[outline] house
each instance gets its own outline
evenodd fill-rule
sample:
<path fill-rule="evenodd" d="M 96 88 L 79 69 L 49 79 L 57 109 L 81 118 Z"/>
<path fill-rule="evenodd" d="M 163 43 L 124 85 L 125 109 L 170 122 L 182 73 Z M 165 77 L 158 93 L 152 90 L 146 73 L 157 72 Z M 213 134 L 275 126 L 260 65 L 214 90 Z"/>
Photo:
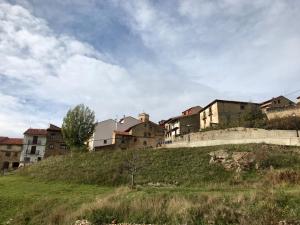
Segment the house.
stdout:
<path fill-rule="evenodd" d="M 22 149 L 23 139 L 17 138 L 0 137 L 0 164 L 1 170 L 15 169 L 19 167 L 20 161 L 20 157 Z"/>
<path fill-rule="evenodd" d="M 45 129 L 34 129 L 30 128 L 24 132 L 23 147 L 21 155 L 21 163 L 25 164 L 28 163 L 33 163 L 42 160 L 44 157 L 46 148 L 47 140 L 47 130 Z"/>
<path fill-rule="evenodd" d="M 149 120 L 149 115 L 145 113 L 140 113 L 138 119 L 139 123 L 135 124 L 124 131 L 119 131 L 117 130 L 113 131 L 112 139 L 112 143 L 110 146 L 106 146 L 96 147 L 95 150 L 108 149 L 142 149 L 158 147 L 162 144 L 164 135 L 163 128 L 159 125 Z"/>
<path fill-rule="evenodd" d="M 126 117 L 124 116 L 121 120 L 117 122 L 116 120 L 110 119 L 100 122 L 97 123 L 92 138 L 90 139 L 88 144 L 90 149 L 92 150 L 99 147 L 105 146 L 109 146 L 113 144 L 113 138 L 112 138 L 114 131 L 118 131 L 123 132 L 129 128 L 137 124 L 141 123 L 141 121 L 137 119 L 130 116 Z"/>
<path fill-rule="evenodd" d="M 267 113 L 268 110 L 278 108 L 282 108 L 292 106 L 296 105 L 295 104 L 295 103 L 289 99 L 283 96 L 278 96 L 278 97 L 270 99 L 260 104 L 260 109 L 261 109 L 263 113 Z"/>
<path fill-rule="evenodd" d="M 69 151 L 69 150 L 63 138 L 62 131 L 61 133 L 61 128 L 52 124 L 50 124 L 48 129 L 47 130 L 47 136 L 45 153 L 44 157 L 46 157 L 58 155 L 63 155 L 68 153 Z"/>
<path fill-rule="evenodd" d="M 182 112 L 182 115 L 175 117 L 173 117 L 169 119 L 164 122 L 165 133 L 164 138 L 165 143 L 172 142 L 175 138 L 177 136 L 187 134 L 193 132 L 198 132 L 200 128 L 200 119 L 199 114 L 202 108 L 200 106 L 196 106 L 188 109 Z"/>
<path fill-rule="evenodd" d="M 288 102 L 282 106 L 271 107 L 266 110 L 265 113 L 268 119 L 271 120 L 277 118 L 281 118 L 295 116 L 300 117 L 300 97 L 298 97 L 297 100 L 297 104 L 296 104 L 293 102 L 292 101 Z M 278 105 L 278 102 L 277 103 Z"/>
<path fill-rule="evenodd" d="M 200 128 L 201 130 L 215 126 L 222 125 L 224 125 L 232 123 L 237 122 L 240 120 L 241 114 L 247 111 L 249 111 L 256 108 L 259 108 L 259 104 L 250 102 L 231 101 L 229 100 L 219 100 L 217 99 L 212 102 L 205 107 L 200 111 Z"/>

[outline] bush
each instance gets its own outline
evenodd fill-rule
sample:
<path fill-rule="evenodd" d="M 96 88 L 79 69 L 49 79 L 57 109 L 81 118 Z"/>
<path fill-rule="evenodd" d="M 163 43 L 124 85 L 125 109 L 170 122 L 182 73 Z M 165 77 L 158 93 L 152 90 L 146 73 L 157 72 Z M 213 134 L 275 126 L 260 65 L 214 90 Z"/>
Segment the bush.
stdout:
<path fill-rule="evenodd" d="M 268 121 L 267 120 L 266 129 L 270 129 L 287 130 L 295 130 L 300 128 L 300 117 L 296 117 L 290 116 L 289 117 L 279 118 L 275 118 Z"/>

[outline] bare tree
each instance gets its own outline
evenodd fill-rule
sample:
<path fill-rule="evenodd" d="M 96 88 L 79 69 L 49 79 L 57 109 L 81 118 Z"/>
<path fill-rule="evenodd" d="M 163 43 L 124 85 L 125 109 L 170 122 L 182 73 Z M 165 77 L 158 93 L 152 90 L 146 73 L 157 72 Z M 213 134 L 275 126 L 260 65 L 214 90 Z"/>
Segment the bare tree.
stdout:
<path fill-rule="evenodd" d="M 131 188 L 134 188 L 135 186 L 135 180 L 136 176 L 138 173 L 143 167 L 144 166 L 140 158 L 139 150 L 134 150 L 127 152 L 126 157 L 123 164 L 123 168 L 127 171 L 130 176 L 131 180 Z"/>

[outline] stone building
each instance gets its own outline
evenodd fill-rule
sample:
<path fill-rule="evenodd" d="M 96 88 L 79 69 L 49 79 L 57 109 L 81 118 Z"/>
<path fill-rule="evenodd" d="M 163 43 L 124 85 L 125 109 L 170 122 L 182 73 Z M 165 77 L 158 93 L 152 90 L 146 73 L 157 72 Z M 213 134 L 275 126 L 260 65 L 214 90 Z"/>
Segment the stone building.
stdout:
<path fill-rule="evenodd" d="M 22 149 L 23 139 L 17 138 L 0 137 L 0 164 L 1 170 L 15 169 L 19 167 L 20 161 L 20 157 Z"/>
<path fill-rule="evenodd" d="M 69 151 L 67 146 L 63 138 L 62 131 L 61 133 L 61 128 L 56 126 L 52 124 L 50 124 L 48 129 L 47 130 L 47 136 L 45 153 L 44 157 L 54 156 L 57 155 L 63 155 L 68 153 Z"/>
<path fill-rule="evenodd" d="M 200 129 L 204 129 L 209 128 L 214 126 L 231 124 L 232 123 L 237 122 L 241 119 L 241 114 L 247 111 L 249 111 L 256 108 L 259 108 L 259 104 L 255 103 L 247 102 L 234 101 L 224 100 L 215 100 L 209 104 L 200 111 Z"/>
<path fill-rule="evenodd" d="M 200 128 L 200 119 L 199 114 L 202 108 L 200 106 L 196 106 L 188 109 L 182 112 L 182 115 L 175 117 L 173 117 L 165 121 L 164 122 L 164 126 L 165 132 L 164 139 L 165 143 L 168 143 L 175 139 L 175 137 L 193 132 L 198 132 Z"/>
<path fill-rule="evenodd" d="M 33 163 L 41 160 L 44 158 L 46 146 L 47 136 L 47 130 L 45 129 L 34 129 L 30 128 L 24 132 L 23 147 L 21 155 L 21 163 Z"/>
<path fill-rule="evenodd" d="M 271 110 L 279 108 L 283 108 L 293 106 L 295 105 L 295 103 L 289 99 L 283 96 L 278 96 L 278 97 L 270 99 L 260 104 L 260 109 L 261 109 L 263 113 L 267 113 L 268 110 Z"/>
<path fill-rule="evenodd" d="M 114 131 L 112 137 L 112 144 L 109 146 L 96 147 L 95 150 L 118 149 L 141 149 L 154 148 L 159 146 L 163 143 L 163 139 L 164 135 L 163 128 L 159 125 L 149 120 L 149 115 L 145 113 L 140 114 L 138 120 L 141 121 L 137 124 L 130 127 L 124 131 Z"/>
<path fill-rule="evenodd" d="M 123 132 L 129 128 L 135 125 L 140 123 L 141 121 L 130 116 L 126 117 L 125 116 L 119 121 L 115 121 L 117 120 L 110 119 L 100 122 L 97 123 L 93 135 L 89 141 L 88 145 L 89 145 L 90 150 L 104 146 L 109 146 L 113 144 L 113 140 L 112 138 L 114 131 L 118 131 Z"/>

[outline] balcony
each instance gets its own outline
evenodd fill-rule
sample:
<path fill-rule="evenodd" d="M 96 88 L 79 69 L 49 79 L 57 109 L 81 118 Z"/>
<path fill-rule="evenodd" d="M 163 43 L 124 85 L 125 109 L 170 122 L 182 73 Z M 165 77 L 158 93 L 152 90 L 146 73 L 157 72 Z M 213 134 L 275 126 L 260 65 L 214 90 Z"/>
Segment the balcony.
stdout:
<path fill-rule="evenodd" d="M 27 145 L 43 145 L 41 140 L 36 141 L 30 140 L 28 140 Z"/>

